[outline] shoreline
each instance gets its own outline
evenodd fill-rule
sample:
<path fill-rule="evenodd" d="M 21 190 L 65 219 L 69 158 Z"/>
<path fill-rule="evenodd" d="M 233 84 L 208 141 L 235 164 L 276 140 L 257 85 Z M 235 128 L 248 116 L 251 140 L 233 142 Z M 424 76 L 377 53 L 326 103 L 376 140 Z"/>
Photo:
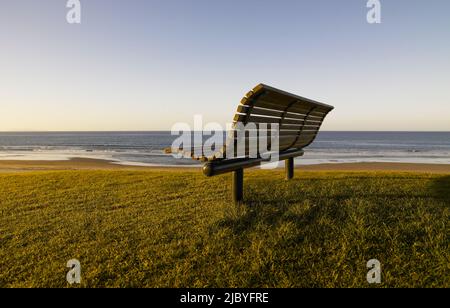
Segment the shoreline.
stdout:
<path fill-rule="evenodd" d="M 84 158 L 73 158 L 69 160 L 40 161 L 34 160 L 0 160 L 0 173 L 19 172 L 42 171 L 73 170 L 120 170 L 141 171 L 150 170 L 191 171 L 199 171 L 200 166 L 148 166 L 126 165 L 119 164 L 115 161 L 107 160 Z M 311 165 L 296 165 L 295 168 L 299 170 L 308 172 L 321 171 L 325 172 L 342 171 L 352 171 L 356 172 L 363 171 L 373 171 L 415 172 L 430 173 L 450 173 L 450 164 L 402 163 L 373 162 L 363 162 L 359 163 L 334 163 Z"/>

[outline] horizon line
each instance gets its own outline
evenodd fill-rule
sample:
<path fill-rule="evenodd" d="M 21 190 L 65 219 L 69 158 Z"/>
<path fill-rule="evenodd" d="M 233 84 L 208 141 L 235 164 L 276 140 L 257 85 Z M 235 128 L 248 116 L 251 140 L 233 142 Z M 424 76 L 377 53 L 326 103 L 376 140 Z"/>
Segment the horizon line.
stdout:
<path fill-rule="evenodd" d="M 171 130 L 12 130 L 10 131 L 0 131 L 0 133 L 116 133 L 137 132 L 141 133 L 148 132 L 171 132 Z M 393 132 L 400 133 L 398 132 L 413 133 L 450 133 L 450 130 L 320 130 L 319 132 L 369 132 L 367 133 L 374 132 Z M 219 131 L 225 132 L 225 130 L 216 130 Z"/>

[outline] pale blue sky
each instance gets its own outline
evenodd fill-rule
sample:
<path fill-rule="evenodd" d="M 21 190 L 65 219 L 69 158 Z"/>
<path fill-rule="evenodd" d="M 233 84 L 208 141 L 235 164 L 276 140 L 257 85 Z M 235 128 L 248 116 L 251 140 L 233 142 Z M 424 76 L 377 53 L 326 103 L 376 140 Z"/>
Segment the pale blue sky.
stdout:
<path fill-rule="evenodd" d="M 82 0 L 82 25 L 71 25 L 66 22 L 66 0 L 0 0 L 0 131 L 17 130 L 167 130 L 176 122 L 192 122 L 194 114 L 203 114 L 206 121 L 229 122 L 242 96 L 255 85 L 261 82 L 337 107 L 323 127 L 327 130 L 450 130 L 450 0 L 382 0 L 382 25 L 373 25 L 366 23 L 366 0 L 255 1 L 249 0 L 210 1 L 198 0 L 130 0 Z"/>

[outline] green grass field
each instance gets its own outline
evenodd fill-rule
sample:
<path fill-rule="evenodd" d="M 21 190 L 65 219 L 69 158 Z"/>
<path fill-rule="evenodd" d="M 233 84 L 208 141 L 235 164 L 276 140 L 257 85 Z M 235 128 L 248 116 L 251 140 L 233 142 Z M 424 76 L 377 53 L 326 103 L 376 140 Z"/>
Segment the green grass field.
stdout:
<path fill-rule="evenodd" d="M 230 200 L 230 175 L 207 179 L 200 172 L 184 171 L 73 171 L 39 172 L 0 175 L 0 287 L 66 287 L 67 260 L 74 258 L 80 260 L 82 269 L 82 287 L 369 287 L 366 278 L 368 259 L 377 258 L 382 264 L 382 287 L 450 287 L 450 175 L 438 175 L 395 173 L 302 173 L 298 171 L 292 182 L 283 181 L 283 172 L 254 170 L 246 173 L 245 182 L 246 205 L 235 207 Z"/>

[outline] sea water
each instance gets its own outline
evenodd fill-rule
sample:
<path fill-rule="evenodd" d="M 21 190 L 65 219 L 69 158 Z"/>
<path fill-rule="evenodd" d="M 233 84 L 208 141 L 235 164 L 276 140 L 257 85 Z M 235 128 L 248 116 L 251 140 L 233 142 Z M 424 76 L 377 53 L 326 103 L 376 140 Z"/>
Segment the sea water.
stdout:
<path fill-rule="evenodd" d="M 164 148 L 169 147 L 178 136 L 172 136 L 170 132 L 158 132 L 153 132 L 20 132 L 0 133 L 0 160 L 65 160 L 78 157 L 110 160 L 120 164 L 132 165 L 181 166 L 192 166 L 200 163 L 189 159 L 176 159 L 170 155 L 164 153 Z M 397 162 L 420 163 L 450 164 L 450 132 L 327 132 L 320 132 L 314 143 L 305 149 L 305 156 L 297 159 L 296 164 L 344 163 L 359 162 Z"/>

